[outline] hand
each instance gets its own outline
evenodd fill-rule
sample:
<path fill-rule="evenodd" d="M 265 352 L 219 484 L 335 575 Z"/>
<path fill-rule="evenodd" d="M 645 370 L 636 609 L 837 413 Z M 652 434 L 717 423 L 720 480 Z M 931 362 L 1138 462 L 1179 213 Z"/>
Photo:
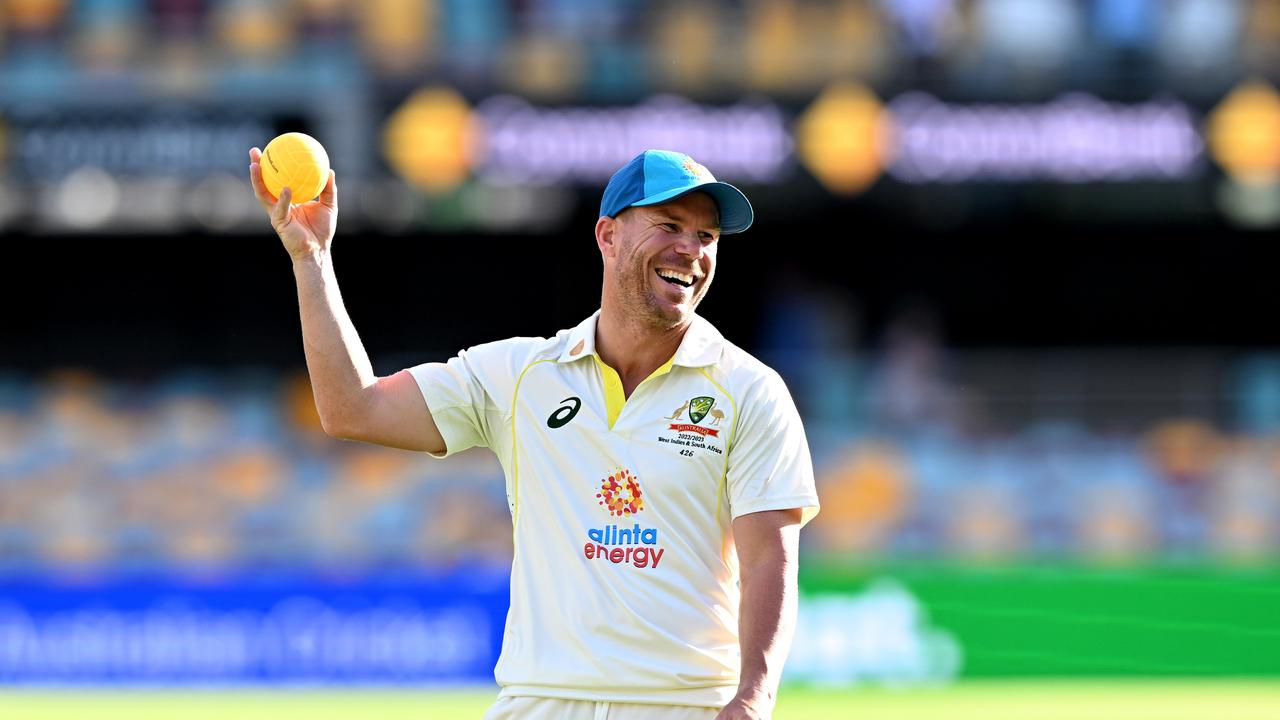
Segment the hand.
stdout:
<path fill-rule="evenodd" d="M 762 703 L 738 696 L 728 703 L 713 720 L 767 720 L 771 717 L 771 713 L 766 712 Z"/>
<path fill-rule="evenodd" d="M 291 188 L 283 188 L 280 198 L 275 198 L 268 192 L 263 181 L 260 164 L 261 152 L 256 146 L 249 151 L 250 163 L 250 178 L 255 196 L 269 216 L 271 223 L 291 257 L 298 259 L 317 252 L 327 252 L 336 231 L 337 207 L 335 173 L 331 170 L 326 184 L 316 200 L 297 205 L 291 205 Z"/>

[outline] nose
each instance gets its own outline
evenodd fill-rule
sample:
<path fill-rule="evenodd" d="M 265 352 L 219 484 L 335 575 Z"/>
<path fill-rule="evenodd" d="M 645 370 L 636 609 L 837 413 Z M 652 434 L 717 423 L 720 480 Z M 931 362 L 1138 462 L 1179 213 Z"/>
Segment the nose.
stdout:
<path fill-rule="evenodd" d="M 701 240 L 695 232 L 681 233 L 681 235 L 675 244 L 675 249 L 681 256 L 691 258 L 695 260 L 701 257 L 703 250 L 703 245 Z"/>

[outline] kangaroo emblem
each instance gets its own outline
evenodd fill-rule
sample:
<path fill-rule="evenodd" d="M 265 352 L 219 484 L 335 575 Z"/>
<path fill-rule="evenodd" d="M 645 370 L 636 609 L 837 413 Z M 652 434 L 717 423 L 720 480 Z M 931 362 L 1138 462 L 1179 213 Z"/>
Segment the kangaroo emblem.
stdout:
<path fill-rule="evenodd" d="M 672 415 L 666 418 L 672 420 L 679 419 L 688 408 L 690 403 L 686 402 L 676 410 Z"/>
<path fill-rule="evenodd" d="M 719 425 L 720 421 L 724 419 L 724 413 L 719 409 L 712 409 L 709 413 L 713 419 L 710 425 Z"/>

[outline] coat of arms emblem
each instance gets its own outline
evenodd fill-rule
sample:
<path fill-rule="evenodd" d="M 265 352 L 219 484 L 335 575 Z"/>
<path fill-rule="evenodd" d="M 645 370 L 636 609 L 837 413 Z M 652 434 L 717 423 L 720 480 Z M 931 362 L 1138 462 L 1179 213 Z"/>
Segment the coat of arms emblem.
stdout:
<path fill-rule="evenodd" d="M 692 398 L 689 403 L 689 416 L 691 421 L 696 424 L 700 422 L 710 411 L 715 402 L 714 398 L 706 396 Z"/>

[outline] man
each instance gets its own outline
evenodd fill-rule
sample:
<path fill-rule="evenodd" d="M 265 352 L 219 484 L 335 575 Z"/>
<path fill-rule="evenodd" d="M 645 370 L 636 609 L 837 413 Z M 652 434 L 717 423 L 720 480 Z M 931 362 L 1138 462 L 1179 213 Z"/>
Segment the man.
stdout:
<path fill-rule="evenodd" d="M 488 719 L 735 720 L 770 717 L 795 620 L 798 529 L 818 511 L 809 451 L 794 404 L 779 376 L 724 338 L 694 310 L 712 283 L 720 235 L 745 231 L 754 217 L 746 197 L 683 154 L 647 150 L 617 172 L 606 189 L 594 235 L 604 263 L 601 309 L 582 323 L 551 338 L 516 338 L 471 348 L 445 363 L 427 364 L 377 378 L 342 303 L 329 254 L 338 212 L 333 174 L 318 200 L 292 207 L 287 187 L 277 201 L 265 191 L 255 148 L 249 169 L 255 193 L 294 261 L 307 363 L 325 432 L 340 437 L 445 456 L 479 444 L 494 450 L 503 465 L 514 528 L 511 604 L 496 678 L 502 689 Z"/>

